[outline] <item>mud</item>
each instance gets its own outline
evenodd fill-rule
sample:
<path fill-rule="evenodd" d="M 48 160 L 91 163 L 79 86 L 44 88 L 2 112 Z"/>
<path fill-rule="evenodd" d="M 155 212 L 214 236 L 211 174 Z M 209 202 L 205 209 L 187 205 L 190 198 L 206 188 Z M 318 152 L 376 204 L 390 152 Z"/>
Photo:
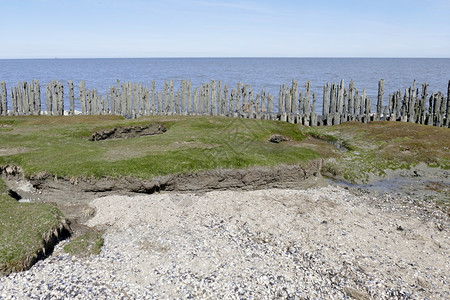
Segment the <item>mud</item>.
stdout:
<path fill-rule="evenodd" d="M 331 183 L 337 183 L 341 185 L 372 191 L 381 194 L 388 194 L 392 196 L 406 196 L 422 200 L 431 200 L 444 205 L 450 212 L 450 170 L 430 167 L 423 163 L 421 163 L 409 169 L 385 170 L 386 175 L 380 176 L 373 174 L 369 177 L 369 182 L 365 184 L 352 184 L 347 182 L 341 178 L 329 178 L 325 180 Z"/>
<path fill-rule="evenodd" d="M 118 127 L 111 129 L 104 130 L 98 131 L 92 134 L 90 141 L 98 141 L 110 139 L 133 138 L 144 136 L 152 135 L 161 134 L 167 131 L 167 129 L 163 124 L 152 123 L 147 126 L 138 126 L 122 127 Z"/>

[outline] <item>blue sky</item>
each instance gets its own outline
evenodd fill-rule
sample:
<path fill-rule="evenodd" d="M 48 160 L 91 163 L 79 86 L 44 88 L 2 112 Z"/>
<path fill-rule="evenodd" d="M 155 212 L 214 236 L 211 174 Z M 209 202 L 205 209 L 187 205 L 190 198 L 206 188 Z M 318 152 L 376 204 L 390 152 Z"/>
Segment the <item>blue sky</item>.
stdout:
<path fill-rule="evenodd" d="M 198 0 L 0 0 L 0 58 L 133 57 L 335 57 L 450 57 L 450 0 L 327 0 L 299 1 L 278 0 L 272 1 Z"/>

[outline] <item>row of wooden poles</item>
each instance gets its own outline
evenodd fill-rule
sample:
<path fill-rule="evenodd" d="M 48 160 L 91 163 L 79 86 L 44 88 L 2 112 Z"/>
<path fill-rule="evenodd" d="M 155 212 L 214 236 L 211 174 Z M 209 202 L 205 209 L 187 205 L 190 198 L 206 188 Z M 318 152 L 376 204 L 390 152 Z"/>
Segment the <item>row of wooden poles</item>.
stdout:
<path fill-rule="evenodd" d="M 281 85 L 279 90 L 278 101 L 274 104 L 274 96 L 264 90 L 256 94 L 249 85 L 237 83 L 236 88 L 230 89 L 219 81 L 213 80 L 193 89 L 191 81 L 182 80 L 179 88 L 175 89 L 173 81 L 166 82 L 160 91 L 156 90 L 155 81 L 148 87 L 141 84 L 126 82 L 117 84 L 109 89 L 104 97 L 95 90 L 86 89 L 85 80 L 79 83 L 79 97 L 75 98 L 74 85 L 72 80 L 68 80 L 69 99 L 68 107 L 65 107 L 64 94 L 64 84 L 54 80 L 45 86 L 45 111 L 41 99 L 41 88 L 38 80 L 34 80 L 30 83 L 20 82 L 10 90 L 10 105 L 8 101 L 7 88 L 4 81 L 0 82 L 0 115 L 72 115 L 76 114 L 89 115 L 115 114 L 130 118 L 152 115 L 215 115 L 262 119 L 279 120 L 311 126 L 335 125 L 348 121 L 357 121 L 367 123 L 371 121 L 386 120 L 416 123 L 442 127 L 450 127 L 450 79 L 448 83 L 447 96 L 440 92 L 428 94 L 428 84 L 422 84 L 420 93 L 415 80 L 412 86 L 389 95 L 387 105 L 383 105 L 384 101 L 384 79 L 378 82 L 378 94 L 376 106 L 372 107 L 372 100 L 367 96 L 365 88 L 361 93 L 351 81 L 347 87 L 342 79 L 340 83 L 328 83 L 323 87 L 322 114 L 316 112 L 316 94 L 311 92 L 311 83 L 307 81 L 302 92 L 299 88 L 298 82 L 293 80 L 291 86 Z"/>

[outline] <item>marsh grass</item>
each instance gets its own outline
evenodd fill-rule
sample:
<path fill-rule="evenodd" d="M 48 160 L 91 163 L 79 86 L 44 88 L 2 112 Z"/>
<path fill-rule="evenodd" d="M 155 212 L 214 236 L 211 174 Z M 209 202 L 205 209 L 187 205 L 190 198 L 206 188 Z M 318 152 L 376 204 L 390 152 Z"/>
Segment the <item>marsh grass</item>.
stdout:
<path fill-rule="evenodd" d="M 30 267 L 43 252 L 46 247 L 46 243 L 63 229 L 67 226 L 61 212 L 55 207 L 47 204 L 31 203 L 19 203 L 8 195 L 5 183 L 0 178 L 0 273 L 9 273 L 13 271 L 21 271 Z"/>
<path fill-rule="evenodd" d="M 257 165 L 272 166 L 283 163 L 292 164 L 319 157 L 313 150 L 281 144 L 267 142 L 271 134 L 278 133 L 288 137 L 295 143 L 299 143 L 305 138 L 295 125 L 284 122 L 267 121 L 218 117 L 191 117 L 167 116 L 140 118 L 135 120 L 126 120 L 120 117 L 104 116 L 66 116 L 62 117 L 36 116 L 2 118 L 12 124 L 12 131 L 0 132 L 1 149 L 21 148 L 21 153 L 0 156 L 0 165 L 18 165 L 29 175 L 44 172 L 61 177 L 107 177 L 130 176 L 147 179 L 157 176 L 175 173 L 181 173 L 219 168 L 244 168 Z M 100 130 L 137 125 L 145 125 L 149 123 L 160 123 L 167 127 L 167 132 L 157 135 L 126 139 L 106 140 L 95 142 L 87 140 L 93 133 Z"/>
<path fill-rule="evenodd" d="M 102 233 L 94 231 L 90 231 L 83 234 L 70 240 L 71 241 L 62 248 L 67 253 L 71 255 L 84 257 L 87 256 L 96 255 L 100 254 L 101 248 L 104 242 L 102 235 Z"/>
<path fill-rule="evenodd" d="M 309 136 L 326 141 L 332 141 L 341 140 L 349 151 L 343 152 L 338 152 L 338 155 L 325 157 L 323 171 L 334 176 L 340 176 L 347 180 L 355 183 L 368 181 L 371 174 L 379 176 L 385 175 L 387 169 L 407 169 L 422 163 L 426 164 L 431 167 L 438 167 L 444 169 L 450 169 L 450 133 L 450 129 L 400 122 L 374 122 L 367 124 L 356 122 L 349 122 L 336 126 L 309 128 L 303 128 L 302 131 Z"/>

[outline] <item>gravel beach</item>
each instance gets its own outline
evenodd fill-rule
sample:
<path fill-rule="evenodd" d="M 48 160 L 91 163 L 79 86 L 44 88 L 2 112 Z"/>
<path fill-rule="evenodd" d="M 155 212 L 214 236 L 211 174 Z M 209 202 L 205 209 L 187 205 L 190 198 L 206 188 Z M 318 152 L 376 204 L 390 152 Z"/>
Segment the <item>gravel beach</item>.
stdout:
<path fill-rule="evenodd" d="M 38 263 L 29 270 L 0 278 L 0 299 L 236 299 L 450 299 L 450 261 L 449 216 L 431 202 L 421 201 L 406 197 L 397 197 L 333 185 L 305 190 L 285 189 L 272 189 L 252 191 L 220 191 L 201 194 L 185 193 L 165 193 L 135 196 L 109 196 L 96 199 L 89 204 L 97 213 L 85 224 L 105 231 L 105 242 L 100 255 L 86 258 L 71 257 L 61 251 L 66 241 L 61 242 L 50 257 Z"/>

